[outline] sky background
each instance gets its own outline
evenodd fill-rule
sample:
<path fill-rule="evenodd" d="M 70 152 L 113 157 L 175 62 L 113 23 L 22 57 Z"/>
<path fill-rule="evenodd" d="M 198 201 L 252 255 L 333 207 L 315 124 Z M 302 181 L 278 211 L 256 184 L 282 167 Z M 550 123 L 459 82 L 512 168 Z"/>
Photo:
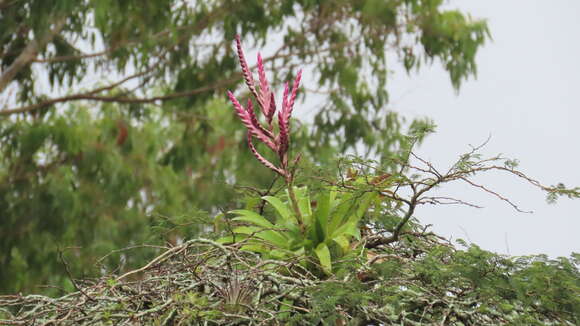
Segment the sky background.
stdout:
<path fill-rule="evenodd" d="M 477 54 L 478 77 L 465 82 L 458 94 L 453 91 L 447 74 L 438 63 L 409 76 L 399 67 L 392 66 L 395 70 L 389 81 L 390 108 L 409 118 L 426 116 L 432 118 L 438 126 L 436 133 L 428 137 L 417 153 L 442 170 L 447 169 L 461 154 L 470 150 L 469 145 L 479 145 L 492 136 L 482 153 L 492 156 L 500 153 L 520 161 L 519 170 L 547 185 L 554 185 L 561 181 L 568 186 L 580 186 L 580 18 L 580 0 L 545 1 L 455 0 L 449 2 L 448 7 L 457 8 L 473 17 L 487 19 L 493 39 Z M 532 214 L 519 213 L 504 202 L 464 184 L 447 184 L 439 192 L 482 205 L 483 209 L 455 206 L 425 206 L 418 209 L 415 215 L 424 223 L 432 223 L 436 233 L 455 239 L 461 238 L 492 251 L 514 255 L 543 253 L 553 256 L 569 256 L 571 252 L 580 252 L 580 200 L 560 199 L 556 205 L 546 204 L 545 193 L 515 177 L 499 173 L 492 173 L 476 180 L 512 199 L 522 210 L 533 210 Z"/>

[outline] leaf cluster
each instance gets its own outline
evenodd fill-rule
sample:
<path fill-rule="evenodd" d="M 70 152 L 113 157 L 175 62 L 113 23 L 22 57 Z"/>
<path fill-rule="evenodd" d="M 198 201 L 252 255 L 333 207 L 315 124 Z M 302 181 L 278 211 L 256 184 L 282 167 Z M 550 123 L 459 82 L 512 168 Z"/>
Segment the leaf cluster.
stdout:
<path fill-rule="evenodd" d="M 356 194 L 350 193 L 341 193 L 336 190 L 322 190 L 315 199 L 311 200 L 308 189 L 304 187 L 295 189 L 296 195 L 303 223 L 299 223 L 288 199 L 284 202 L 281 198 L 273 196 L 264 196 L 263 200 L 269 203 L 276 211 L 275 223 L 270 222 L 266 217 L 262 216 L 251 210 L 235 210 L 230 212 L 237 216 L 232 221 L 247 223 L 251 226 L 239 226 L 231 230 L 235 235 L 220 239 L 220 242 L 241 242 L 245 244 L 240 249 L 259 253 L 266 258 L 280 260 L 292 259 L 296 261 L 310 272 L 319 275 L 321 271 L 328 275 L 333 274 L 333 265 L 351 255 L 355 255 L 361 248 L 351 242 L 352 238 L 361 241 L 359 222 L 377 194 L 369 193 Z"/>

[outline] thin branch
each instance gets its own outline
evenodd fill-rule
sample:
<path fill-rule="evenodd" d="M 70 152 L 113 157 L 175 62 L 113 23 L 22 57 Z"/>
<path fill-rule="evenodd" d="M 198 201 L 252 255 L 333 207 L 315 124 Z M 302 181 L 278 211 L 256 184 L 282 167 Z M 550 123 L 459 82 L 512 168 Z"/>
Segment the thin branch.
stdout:
<path fill-rule="evenodd" d="M 75 289 L 81 293 L 88 299 L 92 301 L 96 301 L 93 297 L 87 294 L 78 284 L 75 280 L 70 269 L 68 264 L 64 257 L 62 250 L 58 250 L 59 257 L 65 268 L 65 270 L 67 274 Z"/>
<path fill-rule="evenodd" d="M 470 180 L 465 177 L 459 177 L 459 178 L 467 183 L 488 193 L 491 194 L 501 200 L 506 202 L 516 210 L 519 212 L 524 213 L 533 213 L 533 211 L 525 211 L 521 209 L 515 204 L 512 201 L 498 193 L 482 185 L 476 183 Z"/>
<path fill-rule="evenodd" d="M 405 226 L 412 216 L 416 207 L 417 201 L 416 195 L 415 197 L 414 195 L 410 202 L 409 208 L 403 218 L 396 227 L 390 237 L 383 237 L 369 240 L 365 246 L 368 249 L 372 249 L 382 245 L 387 245 L 394 242 L 398 241 L 401 232 L 403 227 Z"/>
<path fill-rule="evenodd" d="M 0 116 L 6 116 L 14 114 L 23 113 L 38 110 L 52 105 L 71 101 L 86 100 L 105 102 L 126 103 L 153 103 L 159 101 L 165 101 L 173 99 L 191 96 L 218 89 L 223 88 L 236 83 L 239 79 L 237 75 L 219 81 L 211 85 L 185 91 L 172 93 L 167 95 L 148 97 L 123 97 L 123 94 L 112 96 L 100 96 L 95 94 L 110 90 L 130 80 L 143 75 L 150 71 L 145 71 L 133 75 L 107 86 L 98 88 L 87 92 L 50 99 L 42 102 L 20 107 L 0 110 Z M 296 53 L 279 54 L 278 51 L 274 55 L 263 59 L 264 62 L 279 60 L 297 55 Z M 338 46 L 336 44 L 325 49 L 319 50 L 315 50 L 302 53 L 299 55 L 309 55 L 319 52 L 329 52 Z M 342 43 L 338 45 L 345 46 Z M 254 69 L 255 65 L 250 68 Z"/>
<path fill-rule="evenodd" d="M 140 44 L 141 40 L 125 40 L 125 41 L 118 43 L 114 46 L 108 48 L 99 52 L 83 54 L 62 56 L 40 59 L 34 58 L 31 62 L 40 63 L 45 63 L 60 62 L 74 60 L 78 60 L 102 56 L 113 52 L 119 49 Z M 190 30 L 195 33 L 200 31 L 208 25 L 211 19 L 219 15 L 223 15 L 224 11 L 217 8 L 213 13 L 206 16 L 196 24 L 194 26 L 188 25 L 178 27 L 174 29 L 167 29 L 159 32 L 151 36 L 149 40 L 159 39 L 178 31 Z M 195 46 L 209 46 L 206 44 L 199 43 Z"/>
<path fill-rule="evenodd" d="M 443 196 L 437 196 L 435 197 L 424 197 L 419 200 L 418 204 L 422 204 L 445 205 L 462 205 L 471 207 L 476 208 L 483 208 L 485 207 L 479 205 L 462 200 L 455 198 Z"/>
<path fill-rule="evenodd" d="M 151 103 L 159 101 L 165 101 L 173 99 L 195 95 L 224 87 L 235 82 L 239 78 L 228 78 L 210 86 L 206 86 L 186 91 L 178 92 L 166 95 L 144 98 L 135 98 L 115 96 L 103 96 L 91 95 L 102 90 L 108 89 L 112 88 L 109 86 L 94 90 L 87 93 L 66 96 L 23 107 L 13 109 L 1 110 L 0 112 L 0 116 L 5 116 L 18 113 L 22 113 L 37 110 L 54 104 L 76 100 L 90 100 L 104 102 L 129 103 Z M 126 79 L 131 79 L 137 77 L 134 75 Z"/>

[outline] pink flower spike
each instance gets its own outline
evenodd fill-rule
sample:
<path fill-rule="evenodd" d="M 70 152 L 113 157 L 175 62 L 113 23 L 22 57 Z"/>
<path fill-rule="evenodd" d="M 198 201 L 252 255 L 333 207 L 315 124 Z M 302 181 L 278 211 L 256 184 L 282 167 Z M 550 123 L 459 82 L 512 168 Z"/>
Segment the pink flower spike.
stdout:
<path fill-rule="evenodd" d="M 259 97 L 255 87 L 254 80 L 251 72 L 245 58 L 241 43 L 240 36 L 236 35 L 235 39 L 236 41 L 238 57 L 239 57 L 240 63 L 242 69 L 242 73 L 246 84 L 253 95 L 257 100 Z"/>
<path fill-rule="evenodd" d="M 272 132 L 262 127 L 257 118 L 255 113 L 251 99 L 248 99 L 248 103 L 246 107 L 246 110 L 253 126 L 261 132 L 260 136 L 256 134 L 256 137 L 266 144 L 266 145 L 276 152 L 277 147 L 273 141 L 274 140 L 274 136 Z M 264 140 L 263 134 L 269 139 Z"/>
<path fill-rule="evenodd" d="M 255 124 L 256 121 L 252 120 L 252 115 L 240 104 L 232 93 L 228 90 L 227 94 L 233 104 L 234 107 L 237 114 L 244 125 L 248 130 L 250 132 L 274 151 L 279 150 L 275 143 L 271 140 L 269 136 L 263 132 L 263 128 L 260 126 Z M 254 108 L 251 108 L 252 113 Z M 251 102 L 249 104 L 251 107 Z"/>
<path fill-rule="evenodd" d="M 292 89 L 292 91 L 288 105 L 288 115 L 291 116 L 291 115 L 296 97 L 300 82 L 301 78 L 302 70 L 299 70 L 299 71 L 295 79 Z"/>
<path fill-rule="evenodd" d="M 288 83 L 285 83 L 285 87 L 283 95 L 282 107 L 278 114 L 279 131 L 278 141 L 279 149 L 278 153 L 281 159 L 286 152 L 289 146 L 289 115 L 287 114 L 288 102 L 288 91 L 289 93 Z"/>
<path fill-rule="evenodd" d="M 286 173 L 282 170 L 278 168 L 273 164 L 266 159 L 260 154 L 258 152 L 252 142 L 252 135 L 249 131 L 248 134 L 247 138 L 248 142 L 248 145 L 252 153 L 258 160 L 261 163 L 265 166 L 279 174 L 283 177 L 286 177 Z"/>
<path fill-rule="evenodd" d="M 288 83 L 287 81 L 284 85 L 284 89 L 282 101 L 282 105 L 279 115 L 279 117 L 281 113 L 284 117 L 281 119 L 284 119 L 285 115 L 285 113 L 283 113 L 287 110 L 288 102 L 288 96 L 289 90 Z"/>
<path fill-rule="evenodd" d="M 268 113 L 266 117 L 269 125 L 270 129 L 272 129 L 272 122 L 276 109 L 275 98 L 273 92 L 270 92 L 270 96 L 269 107 Z"/>
<path fill-rule="evenodd" d="M 299 86 L 302 71 L 300 70 L 296 77 L 293 85 L 291 94 L 288 100 L 288 83 L 286 83 L 284 94 L 284 103 L 282 112 L 282 118 L 279 117 L 280 127 L 280 134 L 282 142 L 286 142 L 285 149 L 287 150 L 290 139 L 290 121 L 293 109 L 294 104 Z M 283 128 L 286 136 L 282 139 L 282 132 Z M 282 126 L 282 121 L 284 124 L 284 129 Z M 281 144 L 280 147 L 284 147 Z"/>
<path fill-rule="evenodd" d="M 256 86 L 252 73 L 246 61 L 241 43 L 240 36 L 236 35 L 236 41 L 237 51 L 244 80 L 267 122 L 267 126 L 263 126 L 255 113 L 253 101 L 249 99 L 245 108 L 239 103 L 232 93 L 228 90 L 228 96 L 232 102 L 237 114 L 247 129 L 247 137 L 248 145 L 252 153 L 258 160 L 262 164 L 285 178 L 287 183 L 292 183 L 293 173 L 290 169 L 288 153 L 290 140 L 290 122 L 293 109 L 301 79 L 302 71 L 298 71 L 291 89 L 287 81 L 284 85 L 284 90 L 280 108 L 278 112 L 278 134 L 274 133 L 273 120 L 277 110 L 274 93 L 271 91 L 264 67 L 264 60 L 259 52 L 257 56 L 257 62 L 259 85 Z M 275 165 L 262 156 L 257 150 L 253 142 L 254 136 L 277 154 L 279 161 L 279 166 Z M 292 163 L 296 164 L 299 159 L 300 155 Z"/>
<path fill-rule="evenodd" d="M 285 159 L 289 146 L 289 138 L 288 129 L 284 125 L 280 125 L 280 132 L 277 138 L 278 150 L 278 155 L 280 159 L 283 163 L 285 163 Z"/>
<path fill-rule="evenodd" d="M 260 85 L 260 97 L 259 102 L 261 105 L 263 115 L 267 117 L 269 112 L 270 103 L 270 93 L 268 80 L 267 80 L 263 64 L 263 61 L 260 53 L 258 53 L 257 58 L 258 73 L 259 77 Z"/>
<path fill-rule="evenodd" d="M 227 94 L 235 109 L 236 113 L 248 130 L 250 130 L 254 128 L 253 124 L 246 109 L 239 103 L 231 91 L 227 91 Z"/>

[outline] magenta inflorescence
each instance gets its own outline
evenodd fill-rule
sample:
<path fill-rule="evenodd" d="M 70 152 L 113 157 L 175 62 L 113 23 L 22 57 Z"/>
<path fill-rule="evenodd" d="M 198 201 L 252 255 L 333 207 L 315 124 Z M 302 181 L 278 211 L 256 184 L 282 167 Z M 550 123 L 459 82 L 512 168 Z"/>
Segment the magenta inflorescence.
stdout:
<path fill-rule="evenodd" d="M 299 71 L 294 81 L 291 92 L 286 82 L 282 100 L 281 109 L 278 113 L 278 134 L 276 135 L 274 129 L 274 117 L 277 109 L 273 93 L 270 89 L 269 83 L 267 79 L 261 55 L 258 52 L 257 63 L 259 82 L 259 89 L 256 89 L 254 78 L 245 58 L 239 35 L 236 36 L 237 52 L 242 70 L 242 74 L 245 82 L 265 118 L 267 125 L 264 127 L 259 121 L 254 110 L 253 103 L 250 97 L 246 106 L 241 105 L 231 91 L 227 92 L 237 114 L 248 131 L 247 139 L 249 148 L 255 157 L 265 166 L 271 169 L 283 177 L 288 181 L 292 178 L 288 162 L 288 154 L 290 139 L 290 121 L 292 112 L 301 78 L 302 70 Z M 266 159 L 259 153 L 253 143 L 253 138 L 256 138 L 277 154 L 281 165 L 277 166 Z"/>

